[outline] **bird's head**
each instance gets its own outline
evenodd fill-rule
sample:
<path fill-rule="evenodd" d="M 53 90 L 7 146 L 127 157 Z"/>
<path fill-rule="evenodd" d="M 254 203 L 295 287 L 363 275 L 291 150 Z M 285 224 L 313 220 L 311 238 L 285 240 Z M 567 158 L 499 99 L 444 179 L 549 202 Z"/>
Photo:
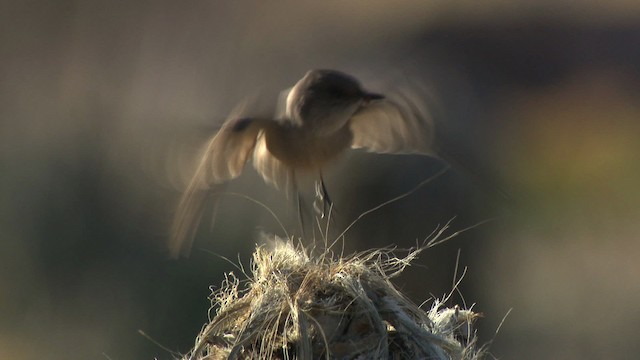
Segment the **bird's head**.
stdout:
<path fill-rule="evenodd" d="M 364 91 L 358 80 L 351 76 L 335 70 L 311 70 L 300 80 L 296 84 L 289 93 L 287 100 L 287 114 L 297 123 L 317 129 L 324 132 L 334 131 L 344 126 L 351 116 L 362 107 L 367 105 L 374 101 L 384 99 L 382 95 Z"/>

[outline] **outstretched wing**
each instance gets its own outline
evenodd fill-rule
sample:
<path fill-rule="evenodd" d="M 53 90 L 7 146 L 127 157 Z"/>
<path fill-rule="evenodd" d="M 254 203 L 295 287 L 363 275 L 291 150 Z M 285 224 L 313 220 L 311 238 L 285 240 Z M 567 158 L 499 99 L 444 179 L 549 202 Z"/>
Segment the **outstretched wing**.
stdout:
<path fill-rule="evenodd" d="M 258 135 L 262 128 L 254 119 L 248 118 L 229 120 L 209 143 L 203 155 L 201 166 L 205 179 L 208 184 L 218 184 L 237 177 L 240 175 L 255 146 Z"/>
<path fill-rule="evenodd" d="M 289 195 L 288 192 L 292 190 L 293 182 L 293 175 L 292 170 L 276 157 L 267 149 L 265 136 L 260 134 L 253 155 L 253 165 L 257 171 L 263 178 L 266 182 L 271 184 L 278 189 L 283 190 Z"/>
<path fill-rule="evenodd" d="M 365 148 L 369 151 L 381 153 L 417 154 L 434 155 L 433 148 L 434 126 L 432 117 L 422 102 L 411 94 L 395 94 L 382 100 L 372 102 L 356 112 L 350 121 L 350 127 L 353 134 L 352 148 Z"/>
<path fill-rule="evenodd" d="M 293 87 L 283 90 L 279 93 L 276 105 L 275 116 L 276 119 L 280 119 L 291 118 L 289 111 L 288 113 L 289 103 L 289 96 L 293 88 Z"/>
<path fill-rule="evenodd" d="M 190 252 L 195 233 L 201 218 L 206 199 L 211 186 L 222 183 L 240 175 L 249 157 L 252 153 L 262 125 L 250 118 L 231 119 L 225 123 L 221 129 L 210 141 L 203 152 L 200 162 L 194 175 L 179 203 L 174 221 L 172 225 L 169 247 L 170 255 L 175 258 L 181 256 L 187 256 Z"/>

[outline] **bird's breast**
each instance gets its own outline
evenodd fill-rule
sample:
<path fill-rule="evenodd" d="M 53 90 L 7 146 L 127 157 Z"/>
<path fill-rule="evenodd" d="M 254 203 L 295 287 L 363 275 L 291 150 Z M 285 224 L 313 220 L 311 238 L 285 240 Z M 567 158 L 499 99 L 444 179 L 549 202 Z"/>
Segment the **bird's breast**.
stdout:
<path fill-rule="evenodd" d="M 350 148 L 352 140 L 352 134 L 349 128 L 346 126 L 339 130 L 328 135 L 320 136 L 303 128 L 293 127 L 284 127 L 265 132 L 267 148 L 272 154 L 286 165 L 296 169 L 319 169 L 342 153 L 346 149 Z"/>

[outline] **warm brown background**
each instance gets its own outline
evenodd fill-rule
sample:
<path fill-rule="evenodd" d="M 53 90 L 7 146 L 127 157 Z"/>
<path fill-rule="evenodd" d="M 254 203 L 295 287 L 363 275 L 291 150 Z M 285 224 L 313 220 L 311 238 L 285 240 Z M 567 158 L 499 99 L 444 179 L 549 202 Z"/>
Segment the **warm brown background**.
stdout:
<path fill-rule="evenodd" d="M 416 302 L 450 290 L 457 250 L 461 250 L 460 266 L 470 266 L 462 287 L 466 301 L 485 314 L 479 329 L 482 340 L 489 341 L 506 311 L 514 308 L 491 347 L 492 354 L 502 359 L 630 359 L 640 352 L 637 330 L 640 319 L 640 240 L 640 3 L 633 1 L 521 1 L 403 2 L 357 1 L 301 6 L 291 2 L 272 2 L 78 1 L 2 1 L 0 12 L 0 359 L 168 359 L 172 356 L 135 332 L 140 328 L 167 347 L 186 352 L 206 318 L 208 285 L 221 283 L 223 272 L 235 269 L 216 256 L 197 249 L 189 260 L 168 261 L 164 252 L 168 224 L 184 178 L 179 169 L 233 107 L 245 97 L 255 95 L 267 104 L 311 68 L 336 68 L 355 74 L 373 91 L 383 91 L 377 84 L 407 76 L 428 85 L 445 149 L 461 165 L 412 196 L 364 219 L 347 237 L 349 252 L 393 243 L 407 248 L 455 215 L 454 231 L 496 215 L 498 219 L 427 253 L 397 282 Z M 441 165 L 429 158 L 371 155 L 356 151 L 345 158 L 326 179 L 338 210 L 336 229 L 363 211 L 405 191 L 437 171 Z M 214 232 L 201 231 L 196 246 L 246 263 L 260 230 L 279 231 L 268 215 L 257 206 L 235 197 L 224 200 Z M 289 203 L 248 169 L 229 189 L 266 201 L 292 229 L 295 223 Z M 511 195 L 508 200 L 500 195 L 499 188 Z"/>

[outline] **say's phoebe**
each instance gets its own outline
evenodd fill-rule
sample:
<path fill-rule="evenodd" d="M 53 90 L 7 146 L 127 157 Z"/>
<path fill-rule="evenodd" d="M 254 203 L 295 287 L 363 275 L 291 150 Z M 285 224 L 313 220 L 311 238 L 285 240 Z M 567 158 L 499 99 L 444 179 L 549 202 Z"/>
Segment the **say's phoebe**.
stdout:
<path fill-rule="evenodd" d="M 321 177 L 321 169 L 348 148 L 362 148 L 379 153 L 411 153 L 432 155 L 433 124 L 427 112 L 416 102 L 406 98 L 391 99 L 382 95 L 365 91 L 354 77 L 335 70 L 311 70 L 291 88 L 286 99 L 285 114 L 280 118 L 233 118 L 227 121 L 209 143 L 196 173 L 180 201 L 169 247 L 172 256 L 187 255 L 190 251 L 202 204 L 202 191 L 215 184 L 219 184 L 239 176 L 250 156 L 253 156 L 253 165 L 265 181 L 279 188 L 295 187 L 297 174 L 308 173 Z M 323 196 L 327 195 L 323 185 Z"/>

